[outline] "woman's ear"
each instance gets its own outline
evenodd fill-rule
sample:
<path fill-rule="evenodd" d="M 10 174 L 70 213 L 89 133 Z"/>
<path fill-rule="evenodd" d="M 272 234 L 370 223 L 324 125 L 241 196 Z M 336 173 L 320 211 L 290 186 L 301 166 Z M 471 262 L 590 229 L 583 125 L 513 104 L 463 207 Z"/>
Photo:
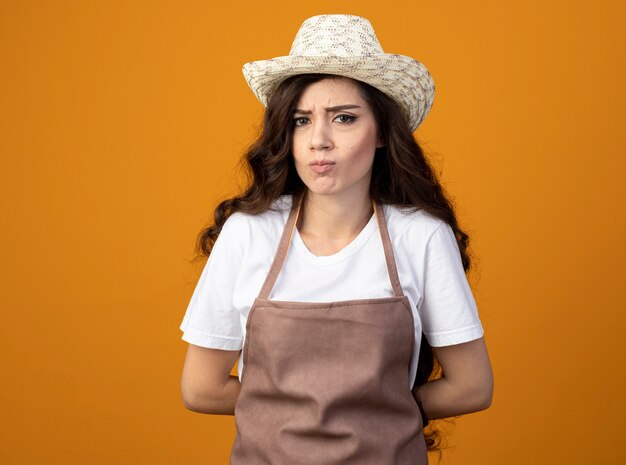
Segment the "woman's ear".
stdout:
<path fill-rule="evenodd" d="M 376 148 L 381 148 L 386 146 L 385 141 L 383 137 L 379 134 L 377 139 L 377 143 Z"/>

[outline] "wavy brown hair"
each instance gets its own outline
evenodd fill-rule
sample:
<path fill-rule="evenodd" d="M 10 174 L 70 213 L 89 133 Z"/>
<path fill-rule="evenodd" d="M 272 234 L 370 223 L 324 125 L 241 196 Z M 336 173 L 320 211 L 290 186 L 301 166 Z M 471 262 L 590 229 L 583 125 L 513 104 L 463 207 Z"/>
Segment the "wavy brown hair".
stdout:
<path fill-rule="evenodd" d="M 384 204 L 390 204 L 413 211 L 423 210 L 448 223 L 454 232 L 465 272 L 469 273 L 471 260 L 468 251 L 469 237 L 459 226 L 452 203 L 439 181 L 435 172 L 425 157 L 422 149 L 411 133 L 407 119 L 398 104 L 384 93 L 364 82 L 353 80 L 358 86 L 361 95 L 370 105 L 386 146 L 376 149 L 369 192 L 371 199 Z M 259 214 L 269 209 L 278 197 L 285 194 L 300 195 L 306 188 L 296 171 L 291 150 L 292 135 L 294 126 L 293 115 L 300 96 L 308 85 L 326 78 L 346 78 L 328 74 L 303 74 L 290 77 L 283 81 L 271 95 L 264 116 L 262 130 L 258 137 L 248 148 L 241 161 L 248 179 L 248 185 L 243 193 L 219 203 L 214 212 L 214 222 L 200 232 L 196 244 L 196 260 L 210 255 L 214 243 L 228 217 L 237 211 L 252 214 Z M 421 347 L 414 389 L 430 380 L 441 377 L 441 369 L 425 336 L 422 334 Z M 435 428 L 437 422 L 431 422 L 424 431 L 428 451 L 441 451 L 442 437 L 441 432 Z"/>

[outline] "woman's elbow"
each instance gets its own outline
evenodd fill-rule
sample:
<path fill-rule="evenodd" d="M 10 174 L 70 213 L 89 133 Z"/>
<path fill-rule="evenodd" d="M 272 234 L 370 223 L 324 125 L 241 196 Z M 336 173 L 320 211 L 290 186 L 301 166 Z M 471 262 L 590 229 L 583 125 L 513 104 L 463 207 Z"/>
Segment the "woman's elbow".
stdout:
<path fill-rule="evenodd" d="M 181 399 L 183 404 L 186 409 L 193 411 L 197 411 L 198 400 L 198 396 L 190 390 L 181 385 Z"/>
<path fill-rule="evenodd" d="M 183 404 L 187 410 L 198 413 L 211 414 L 224 414 L 228 411 L 225 406 L 227 404 L 217 397 L 204 396 L 191 396 L 187 395 L 182 397 Z"/>
<path fill-rule="evenodd" d="M 204 385 L 199 390 L 192 382 L 188 385 L 182 384 L 181 389 L 181 396 L 185 408 L 193 412 L 209 414 L 229 415 L 233 415 L 235 406 L 241 386 L 237 376 L 229 376 L 225 385 L 216 385 L 210 384 Z"/>
<path fill-rule="evenodd" d="M 491 406 L 492 402 L 492 396 L 490 395 L 485 395 L 481 401 L 478 405 L 478 407 L 477 411 L 484 410 L 488 409 Z"/>
<path fill-rule="evenodd" d="M 198 407 L 197 407 L 199 403 L 197 397 L 189 393 L 184 390 L 181 390 L 181 397 L 184 407 L 188 410 L 193 411 L 197 411 Z"/>
<path fill-rule="evenodd" d="M 474 400 L 474 405 L 475 411 L 485 410 L 491 406 L 493 398 L 493 393 L 494 387 L 493 378 L 491 378 L 486 382 L 472 389 L 472 394 L 471 396 Z"/>
<path fill-rule="evenodd" d="M 190 386 L 185 385 L 185 383 L 181 383 L 181 399 L 185 408 L 191 411 L 201 413 L 211 413 L 219 403 L 219 399 L 215 395 L 211 395 L 211 393 L 204 391 L 200 391 Z"/>

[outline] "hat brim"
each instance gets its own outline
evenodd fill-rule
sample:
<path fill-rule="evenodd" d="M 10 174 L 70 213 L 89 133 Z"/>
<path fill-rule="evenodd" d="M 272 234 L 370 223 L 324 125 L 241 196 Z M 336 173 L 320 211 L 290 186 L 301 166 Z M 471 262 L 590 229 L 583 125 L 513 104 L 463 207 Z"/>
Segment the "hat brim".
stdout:
<path fill-rule="evenodd" d="M 380 54 L 378 55 L 345 57 L 323 56 L 283 56 L 270 59 L 250 62 L 243 65 L 243 74 L 250 88 L 259 101 L 266 107 L 271 94 L 282 81 L 293 75 L 313 73 L 324 73 L 341 75 L 365 82 L 393 97 L 405 111 L 412 132 L 418 127 L 432 106 L 434 95 L 434 82 L 429 72 L 423 64 L 410 57 L 397 54 Z"/>

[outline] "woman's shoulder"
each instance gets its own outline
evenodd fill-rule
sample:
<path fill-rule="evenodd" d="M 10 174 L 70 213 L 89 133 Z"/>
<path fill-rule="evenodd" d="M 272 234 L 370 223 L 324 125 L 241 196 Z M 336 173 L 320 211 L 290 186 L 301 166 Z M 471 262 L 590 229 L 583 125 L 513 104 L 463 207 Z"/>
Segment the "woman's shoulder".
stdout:
<path fill-rule="evenodd" d="M 239 211 L 234 212 L 228 217 L 223 226 L 220 234 L 224 232 L 243 241 L 247 241 L 266 238 L 269 240 L 276 237 L 277 231 L 282 231 L 291 207 L 292 199 L 292 195 L 283 195 L 273 201 L 269 209 L 257 214 L 252 214 Z"/>
<path fill-rule="evenodd" d="M 391 237 L 409 237 L 413 240 L 419 239 L 423 239 L 427 240 L 431 235 L 441 227 L 444 227 L 448 224 L 443 220 L 422 209 L 403 207 L 391 204 L 385 204 L 384 209 L 386 220 Z"/>
<path fill-rule="evenodd" d="M 264 224 L 269 224 L 277 222 L 284 222 L 284 218 L 288 215 L 292 204 L 292 195 L 282 195 L 273 201 L 268 209 L 263 212 L 255 214 L 247 213 L 240 211 L 236 211 L 229 216 L 225 223 L 231 223 L 240 226 L 247 224 L 258 226 L 262 226 Z"/>

